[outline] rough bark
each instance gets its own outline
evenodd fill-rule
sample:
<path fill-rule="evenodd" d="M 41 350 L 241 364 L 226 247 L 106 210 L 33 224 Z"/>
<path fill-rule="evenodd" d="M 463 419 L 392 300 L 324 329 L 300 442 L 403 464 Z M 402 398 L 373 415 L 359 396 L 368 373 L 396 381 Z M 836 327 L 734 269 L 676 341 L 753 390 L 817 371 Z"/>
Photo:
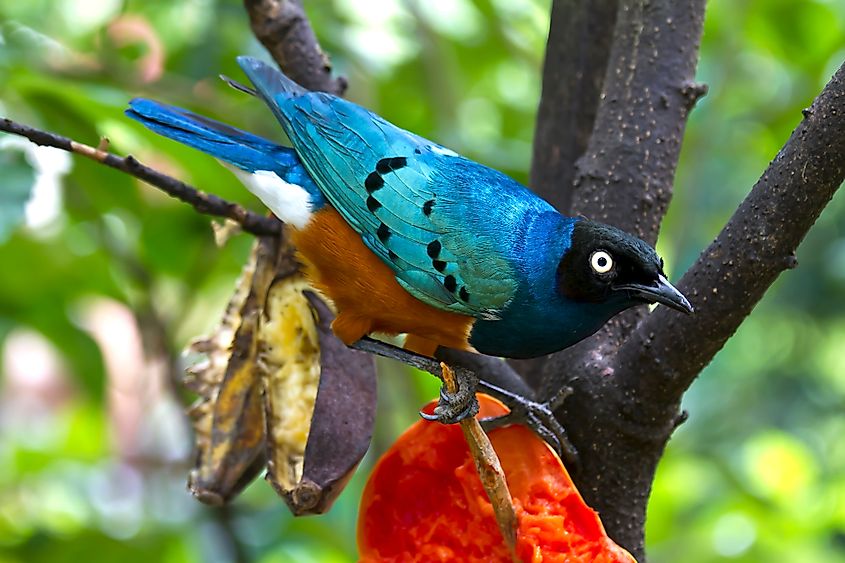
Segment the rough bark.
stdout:
<path fill-rule="evenodd" d="M 697 375 L 729 339 L 774 281 L 784 271 L 797 266 L 796 249 L 845 178 L 845 63 L 804 113 L 804 118 L 720 233 L 682 278 L 679 285 L 698 309 L 693 317 L 671 315 L 659 308 L 649 316 L 619 350 L 614 361 L 618 383 L 631 391 L 633 398 L 648 408 L 653 404 L 676 404 Z"/>
<path fill-rule="evenodd" d="M 577 161 L 571 212 L 614 225 L 653 243 L 671 197 L 673 181 L 688 112 L 706 89 L 694 82 L 705 4 L 705 0 L 628 0 L 620 3 L 612 50 L 593 132 L 586 153 Z M 546 392 L 561 385 L 571 367 L 592 364 L 593 370 L 603 368 L 602 358 L 610 356 L 645 313 L 645 307 L 639 307 L 617 317 L 595 336 L 555 356 L 548 361 L 542 376 Z"/>
<path fill-rule="evenodd" d="M 244 5 L 248 13 L 252 30 L 255 35 L 289 77 L 307 89 L 342 95 L 346 89 L 347 83 L 343 77 L 333 77 L 331 63 L 329 59 L 320 47 L 300 0 L 244 0 Z"/>
<path fill-rule="evenodd" d="M 618 0 L 558 0 L 552 6 L 550 27 L 543 72 L 543 88 L 538 110 L 530 183 L 533 190 L 564 213 L 570 209 L 573 191 L 572 187 L 576 161 L 584 154 L 592 132 L 613 39 Z"/>
<path fill-rule="evenodd" d="M 719 235 L 679 283 L 696 307 L 696 315 L 687 318 L 658 307 L 618 349 L 596 354 L 589 363 L 570 366 L 563 379 L 576 390 L 558 416 L 581 455 L 581 469 L 575 480 L 590 505 L 599 511 L 610 534 L 644 562 L 643 529 L 645 510 L 655 470 L 670 435 L 684 417 L 678 408 L 684 391 L 729 338 L 781 272 L 796 265 L 795 249 L 845 178 L 845 116 L 841 110 L 845 101 L 845 66 L 841 68 L 808 111 L 805 118 Z"/>

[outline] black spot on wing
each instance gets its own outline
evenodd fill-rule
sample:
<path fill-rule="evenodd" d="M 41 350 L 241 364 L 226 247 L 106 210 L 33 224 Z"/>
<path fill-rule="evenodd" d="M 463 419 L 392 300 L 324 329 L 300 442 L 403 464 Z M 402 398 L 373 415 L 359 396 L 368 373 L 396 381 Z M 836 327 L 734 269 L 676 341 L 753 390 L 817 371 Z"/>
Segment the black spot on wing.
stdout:
<path fill-rule="evenodd" d="M 459 296 L 464 302 L 468 302 L 470 297 L 468 292 L 465 286 L 462 286 L 459 292 Z"/>
<path fill-rule="evenodd" d="M 435 239 L 427 245 L 427 252 L 429 257 L 433 259 L 437 259 L 442 248 L 442 246 L 439 240 Z"/>
<path fill-rule="evenodd" d="M 384 186 L 384 181 L 382 177 L 376 172 L 372 172 L 366 177 L 364 184 L 366 190 L 370 194 Z"/>
<path fill-rule="evenodd" d="M 367 208 L 370 212 L 375 213 L 383 205 L 379 201 L 372 196 L 369 196 L 366 201 Z"/>
<path fill-rule="evenodd" d="M 407 166 L 407 157 L 390 157 L 388 158 L 384 158 L 379 160 L 376 165 L 376 172 L 382 175 L 398 170 Z"/>
<path fill-rule="evenodd" d="M 451 292 L 455 291 L 457 287 L 457 283 L 456 278 L 452 275 L 447 275 L 444 279 L 444 285 L 447 290 Z"/>
<path fill-rule="evenodd" d="M 435 201 L 434 199 L 430 199 L 425 202 L 423 206 L 423 211 L 424 215 L 429 216 L 431 215 Z"/>
<path fill-rule="evenodd" d="M 377 162 L 375 170 L 378 174 L 384 175 L 392 171 L 389 164 L 390 159 L 382 159 Z"/>
<path fill-rule="evenodd" d="M 389 238 L 391 234 L 389 229 L 386 224 L 382 223 L 381 222 L 376 232 L 377 236 L 382 243 L 386 243 Z"/>
<path fill-rule="evenodd" d="M 442 273 L 445 269 L 447 265 L 447 262 L 439 260 L 433 260 L 432 264 L 434 268 L 438 271 Z"/>

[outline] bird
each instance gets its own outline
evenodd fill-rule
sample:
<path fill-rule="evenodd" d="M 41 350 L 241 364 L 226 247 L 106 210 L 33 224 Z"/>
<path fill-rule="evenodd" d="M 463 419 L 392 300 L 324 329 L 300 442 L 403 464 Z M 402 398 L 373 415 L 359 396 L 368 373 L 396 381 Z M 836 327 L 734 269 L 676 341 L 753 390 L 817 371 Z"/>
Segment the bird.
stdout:
<path fill-rule="evenodd" d="M 395 125 L 359 105 L 328 93 L 307 91 L 276 68 L 253 57 L 241 56 L 236 61 L 255 89 L 241 85 L 237 88 L 257 95 L 269 108 L 290 141 L 290 148 L 178 107 L 143 98 L 131 99 L 126 114 L 153 131 L 204 152 L 222 161 L 288 227 L 308 279 L 337 309 L 332 331 L 349 346 L 369 334 L 406 335 L 405 349 L 432 357 L 439 346 L 508 358 L 534 358 L 566 349 L 592 334 L 614 316 L 633 306 L 656 303 L 691 314 L 693 305 L 666 278 L 663 261 L 650 244 L 615 227 L 582 217 L 567 217 L 523 185 L 504 174 Z"/>

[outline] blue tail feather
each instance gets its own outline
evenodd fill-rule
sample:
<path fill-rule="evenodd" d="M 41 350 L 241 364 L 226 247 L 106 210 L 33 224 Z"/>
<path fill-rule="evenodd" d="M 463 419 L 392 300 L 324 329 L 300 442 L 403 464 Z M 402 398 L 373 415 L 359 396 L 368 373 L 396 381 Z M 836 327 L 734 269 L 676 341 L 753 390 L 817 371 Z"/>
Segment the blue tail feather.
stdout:
<path fill-rule="evenodd" d="M 323 197 L 319 189 L 305 170 L 294 150 L 228 125 L 177 107 L 142 98 L 132 99 L 125 114 L 155 132 L 213 156 L 250 173 L 262 170 L 273 171 L 287 182 L 301 186 L 311 195 L 312 202 L 317 208 L 322 205 Z"/>
<path fill-rule="evenodd" d="M 299 160 L 294 151 L 257 136 L 177 107 L 141 98 L 135 98 L 129 102 L 130 109 L 126 110 L 126 115 L 140 122 L 155 132 L 212 155 L 249 172 L 257 170 L 275 170 L 280 164 L 290 166 Z"/>

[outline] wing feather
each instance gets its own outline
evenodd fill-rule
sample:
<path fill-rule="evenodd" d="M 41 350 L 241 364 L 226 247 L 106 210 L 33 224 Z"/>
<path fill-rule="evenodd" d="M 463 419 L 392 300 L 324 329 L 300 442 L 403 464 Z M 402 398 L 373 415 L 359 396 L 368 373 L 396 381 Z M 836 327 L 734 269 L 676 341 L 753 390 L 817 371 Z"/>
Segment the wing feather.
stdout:
<path fill-rule="evenodd" d="M 507 226 L 492 224 L 485 214 L 491 205 L 507 205 L 508 194 L 525 191 L 519 184 L 497 172 L 462 158 L 438 145 L 398 128 L 359 106 L 327 94 L 312 93 L 277 101 L 286 131 L 306 167 L 326 197 L 374 253 L 392 269 L 399 284 L 418 299 L 441 309 L 490 319 L 496 317 L 515 295 L 518 275 L 507 255 L 514 234 L 502 238 L 498 229 Z M 368 188 L 367 180 L 373 173 L 378 175 Z"/>

